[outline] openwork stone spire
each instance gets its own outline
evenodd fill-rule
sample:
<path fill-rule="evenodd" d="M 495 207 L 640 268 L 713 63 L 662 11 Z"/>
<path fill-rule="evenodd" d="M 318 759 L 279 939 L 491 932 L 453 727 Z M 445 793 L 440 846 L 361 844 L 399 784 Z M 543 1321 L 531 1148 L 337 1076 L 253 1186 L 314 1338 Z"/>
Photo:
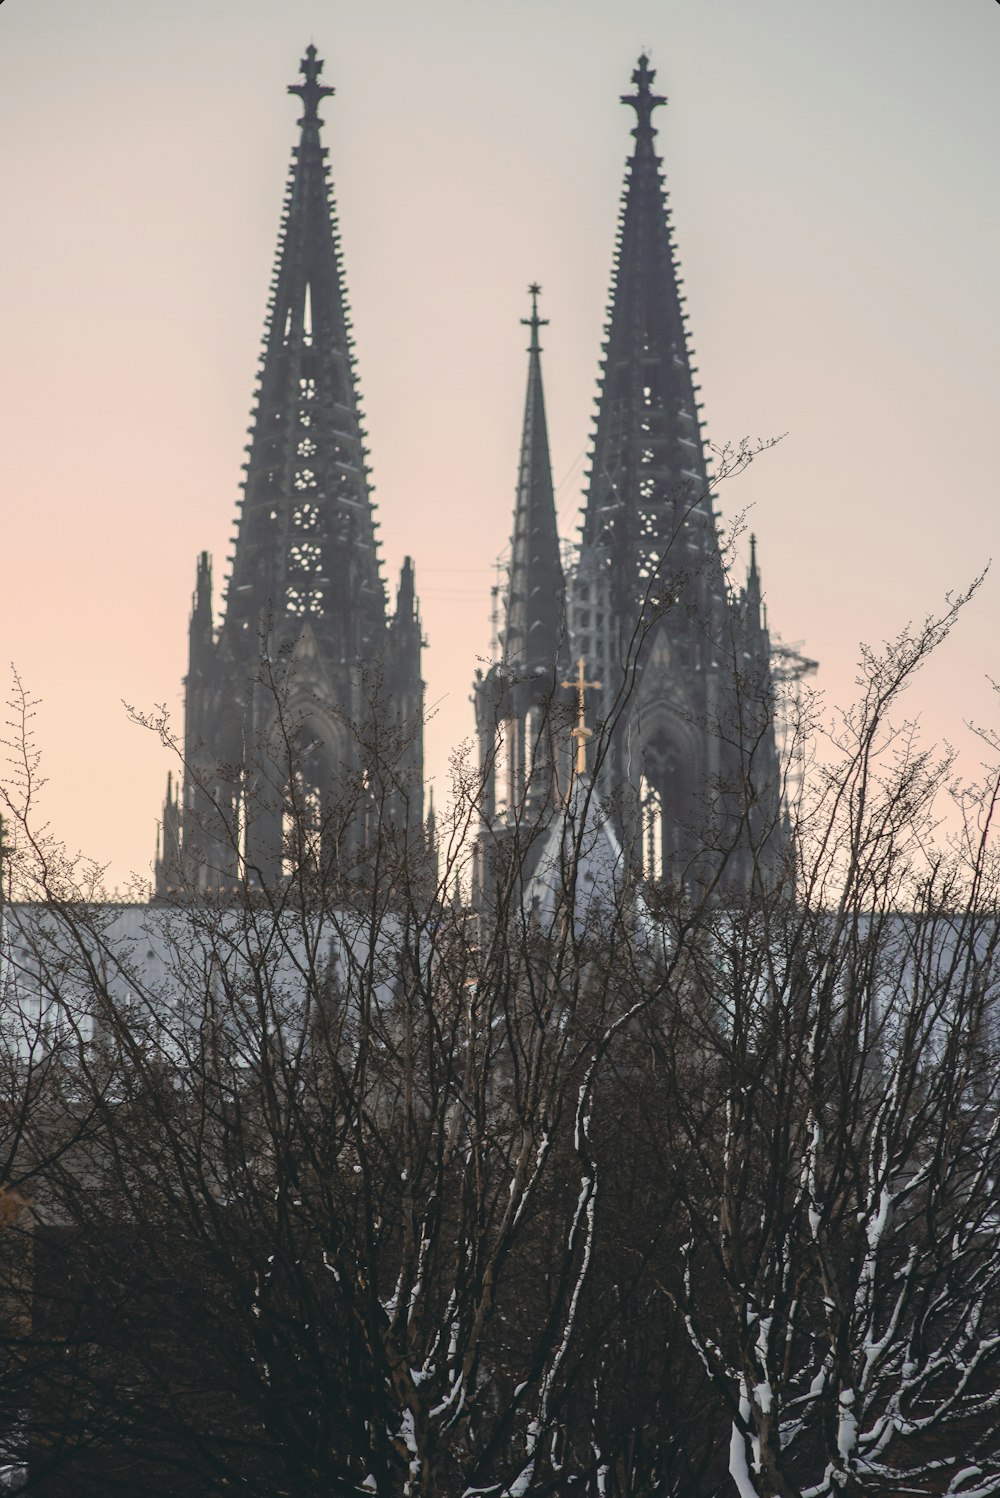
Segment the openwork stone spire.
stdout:
<path fill-rule="evenodd" d="M 624 618 L 638 610 L 651 578 L 676 540 L 694 504 L 706 522 L 709 517 L 708 484 L 681 293 L 660 160 L 656 154 L 653 112 L 667 101 L 651 89 L 656 74 L 642 55 L 632 76 L 634 91 L 621 100 L 635 110 L 634 147 L 629 160 L 619 222 L 583 536 L 584 551 L 597 549 L 613 576 L 614 602 Z M 700 526 L 699 543 L 715 546 L 710 524 Z"/>
<path fill-rule="evenodd" d="M 604 682 L 603 713 L 611 722 L 598 788 L 613 811 L 629 865 L 650 879 L 692 884 L 720 875 L 729 888 L 742 888 L 773 851 L 779 804 L 766 633 L 758 628 L 751 641 L 744 615 L 727 582 L 713 512 L 677 263 L 653 118 L 666 99 L 653 91 L 655 73 L 642 55 L 632 76 L 633 90 L 621 99 L 636 113 L 619 222 L 580 555 L 569 592 L 573 647 Z M 760 614 L 760 582 L 753 565 L 748 601 Z M 628 685 L 625 710 L 611 711 Z"/>
<path fill-rule="evenodd" d="M 320 106 L 334 91 L 320 82 L 323 64 L 310 45 L 289 92 L 301 99 L 300 136 L 292 156 L 269 302 L 246 472 L 221 626 L 215 631 L 209 557 L 199 560 L 185 696 L 186 772 L 182 807 L 168 801 L 163 820 L 167 831 L 179 820 L 179 836 L 157 864 L 157 890 L 162 894 L 197 891 L 227 894 L 244 885 L 273 886 L 303 867 L 349 884 L 365 875 L 365 858 L 382 816 L 422 834 L 422 636 L 411 561 L 403 569 L 396 612 L 390 622 L 380 570 L 337 222 L 321 135 Z M 377 806 L 366 786 L 362 746 L 377 721 L 382 739 L 395 745 L 392 794 Z"/>
<path fill-rule="evenodd" d="M 302 101 L 301 134 L 290 169 L 265 332 L 258 393 L 223 628 L 228 649 L 240 656 L 242 637 L 255 650 L 262 622 L 280 633 L 309 622 L 318 641 L 343 659 L 371 653 L 385 628 L 385 596 L 380 574 L 361 413 L 335 206 L 328 180 L 327 152 L 320 142 L 319 105 L 335 91 L 319 82 L 323 65 L 310 45 L 301 64 L 302 81 L 288 86 Z"/>
<path fill-rule="evenodd" d="M 504 659 L 514 673 L 550 672 L 560 652 L 564 630 L 564 585 L 559 546 L 541 368 L 540 328 L 548 324 L 538 313 L 539 285 L 530 286 L 531 316 L 521 321 L 530 329 L 528 377 L 514 517 L 504 637 Z"/>

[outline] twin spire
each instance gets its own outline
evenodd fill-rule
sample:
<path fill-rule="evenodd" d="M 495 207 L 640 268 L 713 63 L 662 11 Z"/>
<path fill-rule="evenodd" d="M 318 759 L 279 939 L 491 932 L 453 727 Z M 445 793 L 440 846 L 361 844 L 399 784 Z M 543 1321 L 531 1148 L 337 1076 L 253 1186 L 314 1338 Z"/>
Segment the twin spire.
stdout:
<path fill-rule="evenodd" d="M 336 215 L 320 133 L 319 107 L 335 90 L 321 82 L 323 62 L 310 44 L 289 92 L 302 99 L 301 136 L 289 176 L 245 486 L 223 627 L 233 637 L 257 632 L 253 611 L 265 592 L 274 618 L 286 616 L 337 636 L 336 647 L 348 655 L 373 648 L 385 621 L 385 605 Z M 677 490 L 708 490 L 693 381 L 652 117 L 665 98 L 653 91 L 655 73 L 644 53 L 632 75 L 633 90 L 622 98 L 636 112 L 635 144 L 626 185 L 584 528 L 584 546 L 601 545 L 630 598 L 639 594 L 673 537 Z M 541 369 L 539 286 L 531 286 L 529 364 L 504 635 L 505 655 L 518 670 L 535 671 L 553 662 L 564 633 L 564 583 L 559 551 Z"/>
<path fill-rule="evenodd" d="M 358 663 L 379 661 L 401 717 L 419 718 L 421 632 L 411 563 L 406 562 L 395 615 L 388 618 L 337 220 L 319 108 L 335 91 L 322 82 L 323 63 L 310 45 L 289 92 L 301 100 L 300 135 L 290 165 L 222 627 L 213 633 L 208 558 L 201 563 L 192 633 L 186 735 L 190 746 L 203 745 L 204 776 L 222 775 L 213 804 L 239 797 L 222 772 L 239 761 L 245 728 L 243 717 L 263 632 L 292 648 L 307 639 L 311 701 L 323 703 L 326 736 L 337 738 L 336 724 L 357 722 L 364 703 Z M 617 242 L 580 554 L 568 588 L 561 561 L 542 375 L 538 284 L 530 286 L 528 366 L 503 637 L 503 665 L 484 682 L 477 709 L 487 756 L 493 752 L 494 697 L 513 729 L 508 757 L 509 806 L 516 805 L 519 786 L 541 804 L 558 781 L 559 738 L 548 708 L 577 655 L 614 696 L 620 638 L 670 556 L 699 581 L 698 619 L 726 606 L 684 310 L 652 117 L 666 99 L 653 91 L 655 73 L 642 55 L 623 100 L 636 114 Z M 698 696 L 717 653 L 693 624 L 682 639 L 677 610 L 670 626 L 674 634 L 642 688 L 644 724 L 651 725 L 646 774 L 658 773 L 662 802 L 676 817 L 700 778 L 707 755 L 681 728 L 709 715 Z M 224 847 L 192 846 L 213 879 L 229 880 Z M 624 726 L 622 752 L 609 771 L 620 779 L 641 761 Z M 350 759 L 339 739 L 327 746 L 325 776 Z M 414 787 L 423 780 L 418 731 L 410 769 Z M 755 564 L 749 584 L 751 600 L 760 594 Z M 259 855 L 277 865 L 277 844 Z"/>
<path fill-rule="evenodd" d="M 269 566 L 274 609 L 353 637 L 339 642 L 348 652 L 369 649 L 384 624 L 385 607 L 335 209 L 319 134 L 319 107 L 335 91 L 320 81 L 324 64 L 310 44 L 289 92 L 302 99 L 301 136 L 290 174 L 227 617 L 246 630 L 241 594 L 250 594 L 249 574 Z M 601 553 L 614 578 L 619 612 L 633 609 L 696 509 L 702 522 L 694 541 L 701 551 L 716 546 L 693 363 L 652 115 L 667 99 L 654 91 L 655 72 L 644 52 L 631 76 L 633 90 L 621 97 L 637 116 L 622 205 L 583 531 L 583 549 Z M 519 674 L 551 670 L 565 644 L 565 587 L 557 528 L 541 366 L 539 285 L 530 285 L 529 360 L 503 640 L 507 664 Z"/>

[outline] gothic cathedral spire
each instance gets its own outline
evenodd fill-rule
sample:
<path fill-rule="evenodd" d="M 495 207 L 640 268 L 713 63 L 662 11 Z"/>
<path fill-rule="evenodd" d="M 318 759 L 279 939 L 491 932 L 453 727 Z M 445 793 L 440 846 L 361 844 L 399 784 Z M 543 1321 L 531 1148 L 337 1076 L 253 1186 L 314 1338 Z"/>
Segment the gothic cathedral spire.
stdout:
<path fill-rule="evenodd" d="M 301 100 L 300 134 L 290 167 L 268 305 L 257 394 L 221 625 L 214 628 L 208 555 L 199 561 L 185 702 L 185 778 L 178 869 L 157 868 L 157 888 L 210 891 L 270 882 L 293 869 L 296 849 L 289 844 L 289 795 L 293 785 L 299 825 L 306 807 L 313 826 L 297 828 L 299 850 L 346 876 L 359 867 L 374 818 L 365 801 L 359 726 L 372 711 L 408 718 L 388 804 L 408 824 L 422 828 L 421 636 L 411 561 L 404 568 L 395 617 L 387 618 L 336 211 L 321 134 L 320 105 L 335 92 L 320 81 L 324 65 L 311 45 L 289 90 Z M 345 826 L 336 809 L 347 795 L 360 810 Z"/>
<path fill-rule="evenodd" d="M 653 879 L 712 880 L 720 866 L 733 887 L 745 887 L 755 853 L 747 848 L 746 799 L 756 799 L 755 824 L 762 839 L 778 815 L 771 694 L 767 661 L 749 660 L 746 629 L 726 577 L 713 509 L 678 265 L 652 116 L 667 100 L 653 90 L 655 74 L 644 54 L 632 75 L 633 91 L 621 97 L 636 115 L 622 198 L 579 560 L 570 585 L 572 645 L 605 684 L 598 717 L 612 724 L 601 774 L 603 798 L 613 807 L 627 858 Z M 750 744 L 757 745 L 753 780 L 747 760 Z M 765 797 L 760 787 L 765 761 L 769 787 Z"/>
<path fill-rule="evenodd" d="M 584 520 L 583 549 L 598 553 L 613 575 L 615 608 L 622 618 L 640 609 L 651 583 L 663 566 L 685 520 L 698 515 L 700 539 L 712 545 L 708 478 L 698 419 L 697 393 L 687 340 L 683 299 L 660 160 L 656 153 L 653 112 L 667 101 L 651 89 L 655 75 L 644 54 L 632 76 L 635 92 L 621 97 L 636 113 L 633 150 L 627 166 L 615 255 L 592 459 Z"/>
<path fill-rule="evenodd" d="M 320 142 L 319 104 L 335 91 L 319 83 L 323 65 L 310 45 L 301 66 L 302 81 L 288 87 L 304 101 L 299 144 L 293 151 L 267 316 L 258 393 L 222 632 L 234 655 L 255 649 L 262 613 L 285 631 L 304 621 L 336 656 L 367 654 L 377 646 L 385 621 L 385 593 L 379 570 L 376 534 L 335 205 L 328 181 L 327 149 Z"/>

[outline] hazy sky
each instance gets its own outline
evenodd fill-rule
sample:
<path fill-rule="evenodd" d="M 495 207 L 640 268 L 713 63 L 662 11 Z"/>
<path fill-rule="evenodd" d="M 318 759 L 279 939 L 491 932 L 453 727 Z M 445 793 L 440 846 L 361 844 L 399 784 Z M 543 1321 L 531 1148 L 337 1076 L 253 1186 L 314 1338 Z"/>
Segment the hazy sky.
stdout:
<path fill-rule="evenodd" d="M 187 620 L 197 550 L 208 547 L 222 582 L 282 197 L 298 107 L 284 94 L 311 39 L 338 94 L 324 108 L 389 580 L 412 553 L 428 638 L 429 770 L 443 791 L 449 747 L 471 734 L 470 677 L 489 646 L 489 588 L 509 534 L 525 374 L 526 283 L 542 282 L 549 431 L 564 535 L 576 525 L 630 116 L 618 103 L 640 48 L 648 48 L 670 107 L 657 115 L 711 440 L 787 434 L 780 447 L 718 497 L 726 518 L 751 506 L 772 625 L 819 660 L 830 704 L 851 695 L 858 639 L 878 641 L 964 583 L 1000 548 L 996 462 L 1000 305 L 1000 6 L 993 0 L 515 0 L 354 0 L 7 0 L 0 8 L 0 197 L 6 216 L 0 282 L 0 493 L 3 502 L 0 649 L 42 699 L 36 726 L 49 777 L 44 809 L 66 842 L 108 863 L 111 883 L 148 872 L 169 758 L 121 707 L 166 702 L 180 728 Z M 971 774 L 979 761 L 963 718 L 996 722 L 998 569 L 910 700 L 929 737 L 955 741 Z"/>

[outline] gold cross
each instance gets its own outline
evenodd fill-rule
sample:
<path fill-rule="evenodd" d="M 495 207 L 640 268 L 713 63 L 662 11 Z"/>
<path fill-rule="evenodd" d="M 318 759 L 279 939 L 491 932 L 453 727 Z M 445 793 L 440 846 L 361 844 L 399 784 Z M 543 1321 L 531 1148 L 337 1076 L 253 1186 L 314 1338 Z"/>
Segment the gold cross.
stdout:
<path fill-rule="evenodd" d="M 586 690 L 591 689 L 600 689 L 603 684 L 599 681 L 586 681 L 585 662 L 582 656 L 577 661 L 577 674 L 575 678 L 562 683 L 563 688 L 577 691 L 578 709 L 578 721 L 570 735 L 576 742 L 576 775 L 583 775 L 587 770 L 586 755 L 586 742 L 593 734 L 586 724 Z"/>

